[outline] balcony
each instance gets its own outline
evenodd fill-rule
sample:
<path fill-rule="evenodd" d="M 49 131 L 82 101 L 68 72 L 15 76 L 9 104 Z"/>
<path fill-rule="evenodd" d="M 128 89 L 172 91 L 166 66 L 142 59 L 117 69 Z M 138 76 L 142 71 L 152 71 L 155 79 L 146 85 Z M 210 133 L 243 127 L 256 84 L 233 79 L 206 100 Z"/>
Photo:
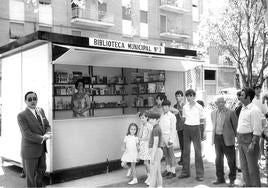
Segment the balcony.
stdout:
<path fill-rule="evenodd" d="M 77 7 L 73 7 L 75 8 L 72 8 L 72 18 L 71 22 L 75 24 L 100 28 L 108 28 L 114 26 L 114 16 L 111 14 L 107 14 L 107 12 L 100 11 L 87 9 Z"/>
<path fill-rule="evenodd" d="M 183 0 L 160 0 L 160 9 L 163 10 L 177 13 L 182 14 L 190 11 L 183 8 Z"/>
<path fill-rule="evenodd" d="M 187 39 L 191 37 L 189 35 L 184 33 L 184 32 L 177 30 L 174 29 L 170 29 L 166 31 L 161 31 L 160 34 L 161 37 L 173 39 Z"/>

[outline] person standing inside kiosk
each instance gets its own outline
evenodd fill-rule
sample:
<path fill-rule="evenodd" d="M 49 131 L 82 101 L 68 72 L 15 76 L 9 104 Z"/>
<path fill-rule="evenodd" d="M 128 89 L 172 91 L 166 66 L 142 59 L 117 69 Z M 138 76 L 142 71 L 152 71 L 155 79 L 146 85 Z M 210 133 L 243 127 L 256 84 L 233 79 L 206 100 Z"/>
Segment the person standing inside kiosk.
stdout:
<path fill-rule="evenodd" d="M 89 110 L 90 108 L 90 99 L 88 94 L 84 91 L 85 85 L 85 84 L 83 80 L 84 79 L 80 79 L 75 82 L 75 87 L 77 90 L 77 92 L 73 94 L 71 101 L 72 109 L 73 113 L 73 117 L 86 117 L 90 116 Z"/>

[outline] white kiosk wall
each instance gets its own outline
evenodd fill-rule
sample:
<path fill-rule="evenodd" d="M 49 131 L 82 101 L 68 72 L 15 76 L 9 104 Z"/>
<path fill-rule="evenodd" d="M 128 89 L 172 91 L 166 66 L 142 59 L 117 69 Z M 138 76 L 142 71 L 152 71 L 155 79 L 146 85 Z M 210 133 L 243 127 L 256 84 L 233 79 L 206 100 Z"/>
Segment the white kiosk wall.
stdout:
<path fill-rule="evenodd" d="M 22 109 L 22 104 L 21 97 L 22 99 L 21 84 L 21 53 L 19 53 L 2 59 L 2 141 L 3 145 L 1 150 L 3 157 L 11 159 L 18 162 L 21 162 L 20 151 L 20 144 L 21 134 L 17 122 L 17 115 Z"/>
<path fill-rule="evenodd" d="M 50 124 L 52 123 L 52 115 L 49 109 L 52 103 L 52 66 L 49 54 L 50 50 L 50 44 L 48 43 L 7 57 L 2 59 L 2 97 L 3 101 L 2 112 L 2 124 L 3 130 L 2 135 L 4 146 L 2 153 L 3 157 L 13 160 L 17 162 L 21 162 L 20 149 L 21 139 L 21 135 L 17 121 L 17 117 L 18 113 L 25 109 L 26 105 L 24 102 L 24 96 L 26 92 L 33 91 L 37 93 L 38 97 L 38 106 L 42 107 L 48 117 Z M 48 171 L 51 169 L 51 162 L 47 161 Z M 50 143 L 48 143 L 48 150 L 50 151 Z M 47 160 L 51 158 L 47 156 Z"/>

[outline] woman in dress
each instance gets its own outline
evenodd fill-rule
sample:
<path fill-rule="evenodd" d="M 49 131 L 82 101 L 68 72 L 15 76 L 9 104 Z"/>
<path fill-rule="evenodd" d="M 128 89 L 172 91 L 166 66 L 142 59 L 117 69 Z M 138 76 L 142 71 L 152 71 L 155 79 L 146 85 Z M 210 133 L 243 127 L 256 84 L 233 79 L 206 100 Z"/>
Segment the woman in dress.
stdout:
<path fill-rule="evenodd" d="M 77 92 L 73 94 L 71 101 L 72 109 L 73 113 L 73 117 L 87 117 L 91 114 L 89 113 L 90 107 L 90 98 L 89 96 L 84 90 L 85 85 L 83 80 L 82 79 L 78 79 L 75 84 L 75 89 L 76 87 Z"/>

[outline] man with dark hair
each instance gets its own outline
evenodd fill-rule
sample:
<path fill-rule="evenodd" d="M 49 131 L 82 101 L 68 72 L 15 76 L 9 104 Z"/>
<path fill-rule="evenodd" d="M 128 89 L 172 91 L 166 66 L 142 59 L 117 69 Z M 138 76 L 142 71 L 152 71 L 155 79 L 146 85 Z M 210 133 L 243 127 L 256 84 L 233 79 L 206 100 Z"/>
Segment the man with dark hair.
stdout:
<path fill-rule="evenodd" d="M 242 104 L 240 100 L 241 92 L 242 91 L 238 91 L 237 94 L 238 104 L 235 109 L 236 115 L 238 119 L 239 116 L 242 108 Z"/>
<path fill-rule="evenodd" d="M 175 92 L 175 98 L 177 102 L 174 106 L 174 108 L 178 110 L 180 112 L 176 114 L 177 121 L 176 124 L 176 128 L 179 140 L 180 147 L 181 151 L 181 155 L 180 160 L 178 163 L 180 165 L 182 165 L 183 157 L 183 128 L 184 122 L 182 116 L 183 107 L 184 105 L 183 100 L 184 95 L 182 91 L 180 90 L 179 90 Z"/>
<path fill-rule="evenodd" d="M 263 98 L 261 93 L 262 85 L 255 85 L 253 88 L 255 92 L 255 96 L 251 103 L 255 104 L 258 107 L 262 114 L 262 128 L 264 128 L 266 124 L 266 120 L 265 115 L 268 111 L 267 106 Z M 263 169 L 265 164 L 263 165 L 262 165 L 265 159 L 264 150 L 264 139 L 261 137 L 259 142 L 260 148 L 259 165 L 261 169 Z"/>
<path fill-rule="evenodd" d="M 178 178 L 186 178 L 190 177 L 190 156 L 191 142 L 193 142 L 193 144 L 195 152 L 195 160 L 196 176 L 196 180 L 199 181 L 203 181 L 204 179 L 204 169 L 202 156 L 201 149 L 201 140 L 200 123 L 204 122 L 204 110 L 202 106 L 195 101 L 195 98 L 196 94 L 194 90 L 190 89 L 185 92 L 186 98 L 188 102 L 183 107 L 183 113 L 182 117 L 185 119 L 184 126 L 184 145 L 183 162 L 183 166 L 181 174 Z"/>
<path fill-rule="evenodd" d="M 166 165 L 166 169 L 164 173 L 163 172 L 163 177 L 167 177 L 169 179 L 175 177 L 176 177 L 175 166 L 176 168 L 176 162 L 174 152 L 174 144 L 176 140 L 176 118 L 174 114 L 170 112 L 170 107 L 171 103 L 169 100 L 165 100 L 162 104 L 163 112 L 165 112 L 161 115 L 159 124 L 162 132 L 162 143 L 161 145 L 163 149 L 163 152 L 165 156 Z"/>
<path fill-rule="evenodd" d="M 260 175 L 258 163 L 259 149 L 260 151 L 259 144 L 259 139 L 261 135 L 262 131 L 262 115 L 260 111 L 257 106 L 252 103 L 252 101 L 255 95 L 255 91 L 251 88 L 244 88 L 241 93 L 240 99 L 243 105 L 239 118 L 238 122 L 237 135 L 238 144 L 241 167 L 244 182 L 246 187 L 261 187 L 260 179 Z"/>
<path fill-rule="evenodd" d="M 46 170 L 46 154 L 45 156 L 46 148 L 46 140 L 51 138 L 50 126 L 48 121 L 42 108 L 37 107 L 37 94 L 31 91 L 26 93 L 24 98 L 27 106 L 25 110 L 19 113 L 17 117 L 22 136 L 21 147 L 21 154 L 23 162 L 23 166 L 25 171 L 27 183 L 27 187 L 40 187 L 44 186 L 43 178 Z"/>

